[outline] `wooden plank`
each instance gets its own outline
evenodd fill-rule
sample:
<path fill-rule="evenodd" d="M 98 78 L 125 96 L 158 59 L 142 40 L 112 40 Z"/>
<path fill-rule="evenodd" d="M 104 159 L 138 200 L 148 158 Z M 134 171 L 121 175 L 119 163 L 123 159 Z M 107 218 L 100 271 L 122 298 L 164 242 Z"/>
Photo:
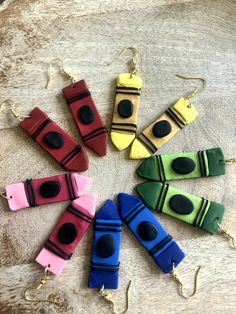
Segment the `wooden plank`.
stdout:
<path fill-rule="evenodd" d="M 80 142 L 80 137 L 60 90 L 70 82 L 60 77 L 58 68 L 54 68 L 54 77 L 49 90 L 45 90 L 48 63 L 56 57 L 63 58 L 66 69 L 74 73 L 77 79 L 85 78 L 88 83 L 100 111 L 108 126 L 111 120 L 115 87 L 115 77 L 121 72 L 127 70 L 128 54 L 111 66 L 106 65 L 123 47 L 133 45 L 140 51 L 142 57 L 141 74 L 144 80 L 138 127 L 140 131 L 179 97 L 195 87 L 196 82 L 184 81 L 175 77 L 175 73 L 198 74 L 208 79 L 208 88 L 193 101 L 200 112 L 198 120 L 178 134 L 169 144 L 162 149 L 160 153 L 196 150 L 219 146 L 223 148 L 226 158 L 236 157 L 235 136 L 235 103 L 236 97 L 235 84 L 236 56 L 235 51 L 236 3 L 232 0 L 221 1 L 201 0 L 197 1 L 179 0 L 144 1 L 136 0 L 114 0 L 74 1 L 51 0 L 46 2 L 29 0 L 6 0 L 0 7 L 0 91 L 0 101 L 8 98 L 12 99 L 23 113 L 27 114 L 37 104 Z M 142 313 L 145 309 L 152 313 L 234 313 L 236 304 L 235 277 L 236 270 L 235 253 L 230 249 L 226 240 L 220 236 L 210 236 L 198 229 L 164 216 L 157 216 L 187 254 L 187 258 L 180 268 L 187 289 L 191 291 L 194 271 L 200 263 L 203 267 L 200 290 L 198 295 L 192 301 L 185 301 L 176 294 L 176 285 L 169 277 L 162 274 L 128 231 L 124 227 L 121 256 L 120 289 L 114 293 L 119 301 L 119 310 L 124 309 L 124 292 L 129 278 L 133 279 L 131 313 Z M 22 290 L 27 284 L 40 276 L 40 268 L 35 266 L 33 261 L 67 204 L 63 203 L 28 209 L 13 213 L 9 212 L 5 200 L 1 199 L 0 232 L 0 313 L 55 313 L 59 310 L 47 304 L 27 304 L 22 298 Z M 0 166 L 1 172 L 0 187 L 29 178 L 40 177 L 63 173 L 60 167 L 17 127 L 17 121 L 9 114 L 9 110 L 5 105 L 0 115 Z M 60 287 L 69 306 L 64 308 L 64 313 L 109 313 L 110 309 L 107 303 L 99 298 L 94 291 L 86 288 L 88 275 L 93 230 L 90 230 L 61 276 L 49 283 L 55 293 Z M 89 152 L 90 167 L 86 174 L 93 177 L 93 187 L 89 190 L 97 193 L 97 208 L 108 198 L 113 198 L 120 192 L 132 193 L 135 184 L 142 181 L 133 173 L 140 162 L 127 159 L 129 150 L 118 153 L 111 144 L 107 157 L 100 158 Z M 226 210 L 224 225 L 234 232 L 236 224 L 235 199 L 236 178 L 235 165 L 227 166 L 227 175 L 220 177 L 170 183 L 181 189 L 225 204 Z M 49 287 L 46 292 L 51 293 Z"/>

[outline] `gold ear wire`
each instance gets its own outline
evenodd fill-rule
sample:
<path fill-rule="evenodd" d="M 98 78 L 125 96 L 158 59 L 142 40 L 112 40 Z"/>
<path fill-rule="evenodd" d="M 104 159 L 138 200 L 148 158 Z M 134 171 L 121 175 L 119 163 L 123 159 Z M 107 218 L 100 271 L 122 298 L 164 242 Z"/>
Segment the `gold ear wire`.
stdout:
<path fill-rule="evenodd" d="M 75 83 L 75 79 L 72 73 L 67 72 L 64 68 L 64 64 L 62 60 L 58 58 L 57 58 L 53 60 L 49 63 L 48 72 L 48 80 L 46 85 L 46 89 L 48 89 L 50 84 L 52 80 L 52 65 L 53 63 L 57 63 L 59 66 L 61 74 L 65 76 L 67 78 L 71 80 L 72 84 Z"/>
<path fill-rule="evenodd" d="M 3 101 L 0 104 L 0 112 L 2 109 L 3 104 L 7 104 L 10 105 L 10 110 L 12 114 L 17 120 L 21 122 L 22 121 L 26 118 L 32 118 L 29 116 L 21 116 L 16 110 L 14 102 L 10 99 L 7 99 Z"/>
<path fill-rule="evenodd" d="M 6 190 L 1 190 L 0 192 L 0 196 L 8 200 L 12 198 L 11 197 L 7 197 Z"/>
<path fill-rule="evenodd" d="M 173 263 L 173 271 L 172 269 L 171 274 L 173 278 L 179 285 L 179 293 L 183 298 L 188 299 L 194 297 L 196 295 L 198 287 L 198 278 L 199 272 L 201 268 L 201 266 L 199 266 L 195 274 L 194 281 L 194 289 L 192 293 L 193 294 L 188 295 L 184 293 L 183 288 L 183 284 L 179 276 L 179 275 L 175 269 Z"/>
<path fill-rule="evenodd" d="M 221 232 L 222 232 L 224 236 L 228 237 L 232 248 L 236 249 L 236 242 L 235 237 L 231 235 L 228 231 L 228 230 L 225 229 L 217 222 L 218 227 Z"/>
<path fill-rule="evenodd" d="M 206 88 L 207 84 L 207 80 L 201 77 L 196 76 L 192 76 L 190 77 L 179 74 L 176 74 L 177 77 L 188 80 L 201 80 L 203 84 L 203 86 L 201 87 L 197 87 L 186 96 L 186 99 L 190 100 L 192 97 L 201 92 Z"/>
<path fill-rule="evenodd" d="M 136 75 L 139 69 L 139 67 L 136 58 L 138 54 L 138 53 L 137 49 L 131 46 L 129 47 L 127 47 L 123 48 L 121 52 L 111 61 L 106 64 L 109 65 L 110 65 L 116 62 L 122 55 L 129 50 L 132 52 L 133 56 L 131 60 L 131 66 L 132 70 L 130 74 L 131 76 Z"/>
<path fill-rule="evenodd" d="M 228 159 L 223 162 L 226 164 L 232 164 L 236 163 L 236 158 L 230 158 L 232 159 Z"/>
<path fill-rule="evenodd" d="M 129 309 L 129 290 L 131 285 L 131 281 L 129 281 L 126 291 L 126 307 L 124 311 L 120 313 L 116 312 L 115 308 L 116 304 L 114 299 L 113 298 L 112 294 L 108 294 L 105 292 L 104 291 L 104 285 L 102 285 L 102 288 L 98 291 L 99 295 L 105 299 L 106 301 L 111 303 L 113 312 L 115 314 L 125 314 Z"/>
<path fill-rule="evenodd" d="M 59 297 L 53 297 L 53 299 L 48 298 L 42 299 L 38 298 L 35 294 L 35 292 L 36 292 L 40 289 L 51 279 L 51 275 L 48 270 L 48 267 L 45 268 L 44 276 L 43 276 L 38 284 L 31 286 L 29 286 L 24 290 L 23 295 L 25 300 L 32 302 L 47 302 L 52 303 L 58 305 L 62 305 L 62 299 L 61 301 Z"/>

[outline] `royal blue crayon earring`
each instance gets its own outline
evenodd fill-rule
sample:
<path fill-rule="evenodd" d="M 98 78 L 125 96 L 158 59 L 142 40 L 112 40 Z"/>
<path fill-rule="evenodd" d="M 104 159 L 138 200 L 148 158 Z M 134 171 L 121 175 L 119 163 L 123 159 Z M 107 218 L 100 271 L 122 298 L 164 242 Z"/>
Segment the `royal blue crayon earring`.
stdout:
<path fill-rule="evenodd" d="M 96 215 L 94 223 L 94 230 L 93 245 L 91 263 L 91 269 L 88 283 L 88 287 L 99 289 L 99 295 L 109 302 L 111 303 L 114 314 L 115 312 L 115 302 L 112 295 L 106 293 L 104 289 L 118 289 L 118 283 L 119 269 L 120 263 L 119 258 L 120 250 L 122 227 L 122 222 L 115 204 L 113 200 L 107 200 Z M 129 307 L 129 291 L 131 280 L 128 285 L 126 293 L 127 295 L 127 300 L 126 309 L 123 313 L 127 311 Z"/>
<path fill-rule="evenodd" d="M 194 291 L 188 296 L 183 290 L 183 284 L 176 269 L 179 263 L 185 258 L 185 254 L 174 240 L 171 235 L 167 233 L 167 232 L 149 209 L 144 204 L 141 199 L 135 196 L 122 193 L 118 195 L 120 215 L 140 243 L 149 253 L 153 258 L 156 263 L 164 273 L 169 273 L 179 286 L 179 294 L 186 299 L 193 297 L 197 293 L 198 279 L 198 275 L 201 267 L 199 267 L 195 275 L 194 286 Z"/>

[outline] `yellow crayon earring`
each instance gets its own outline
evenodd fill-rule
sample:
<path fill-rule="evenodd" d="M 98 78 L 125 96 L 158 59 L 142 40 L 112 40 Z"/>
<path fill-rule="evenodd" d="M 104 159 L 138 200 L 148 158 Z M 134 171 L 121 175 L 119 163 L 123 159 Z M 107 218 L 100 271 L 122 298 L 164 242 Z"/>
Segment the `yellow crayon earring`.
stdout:
<path fill-rule="evenodd" d="M 138 114 L 140 98 L 140 94 L 143 83 L 141 77 L 137 74 L 138 70 L 138 66 L 136 58 L 138 53 L 134 47 L 128 47 L 123 49 L 119 55 L 111 62 L 108 64 L 111 64 L 118 60 L 125 52 L 129 50 L 132 52 L 133 56 L 131 60 L 131 71 L 128 73 L 122 73 L 118 75 L 117 80 L 115 103 L 114 107 L 112 123 L 111 124 L 111 139 L 113 143 L 118 150 L 122 150 L 129 146 L 135 138 L 136 134 Z"/>
<path fill-rule="evenodd" d="M 203 83 L 203 87 L 197 87 L 186 96 L 181 98 L 164 112 L 161 116 L 157 117 L 154 122 L 153 122 L 145 129 L 142 132 L 133 142 L 131 147 L 130 156 L 131 159 L 138 159 L 147 158 L 156 153 L 158 149 L 171 139 L 177 133 L 184 127 L 192 122 L 197 118 L 198 114 L 196 109 L 191 102 L 192 97 L 203 90 L 206 86 L 207 83 L 206 80 L 200 77 L 188 77 L 181 75 L 175 75 L 181 78 L 186 79 L 201 80 Z"/>

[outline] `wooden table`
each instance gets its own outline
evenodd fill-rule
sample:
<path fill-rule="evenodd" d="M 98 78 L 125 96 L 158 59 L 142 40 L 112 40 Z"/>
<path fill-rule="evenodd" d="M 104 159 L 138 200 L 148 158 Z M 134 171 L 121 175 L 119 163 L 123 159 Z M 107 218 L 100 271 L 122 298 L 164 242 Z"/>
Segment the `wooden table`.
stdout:
<path fill-rule="evenodd" d="M 161 149 L 161 153 L 198 150 L 219 146 L 223 148 L 226 158 L 236 157 L 235 137 L 236 133 L 235 117 L 236 99 L 235 79 L 236 63 L 236 2 L 232 0 L 159 0 L 119 0 L 80 0 L 51 0 L 47 1 L 25 0 L 7 0 L 0 6 L 0 40 L 1 44 L 0 83 L 0 100 L 11 98 L 25 115 L 37 104 L 43 109 L 76 139 L 80 138 L 61 93 L 62 87 L 70 83 L 60 76 L 58 68 L 53 68 L 54 77 L 49 90 L 45 90 L 48 63 L 55 58 L 63 58 L 66 68 L 74 73 L 77 79 L 86 78 L 99 109 L 107 124 L 111 122 L 116 76 L 121 72 L 127 70 L 128 54 L 111 66 L 105 65 L 124 47 L 132 45 L 137 48 L 142 57 L 141 72 L 144 82 L 138 127 L 140 131 L 177 99 L 196 86 L 194 81 L 185 81 L 175 77 L 176 73 L 200 75 L 208 80 L 207 89 L 194 99 L 199 112 L 199 119 L 181 132 L 167 145 Z M 176 283 L 169 276 L 162 273 L 128 230 L 124 227 L 121 253 L 120 288 L 113 293 L 118 302 L 118 311 L 122 311 L 125 306 L 125 290 L 128 280 L 132 279 L 130 313 L 188 313 L 235 313 L 236 301 L 236 252 L 229 247 L 227 240 L 220 235 L 211 236 L 188 225 L 164 216 L 157 216 L 187 254 L 186 259 L 179 267 L 186 290 L 192 292 L 194 273 L 198 265 L 202 265 L 199 291 L 194 299 L 186 300 L 178 296 Z M 0 313 L 59 313 L 58 307 L 45 303 L 28 303 L 21 296 L 25 286 L 40 278 L 43 270 L 34 263 L 34 258 L 44 243 L 67 204 L 63 203 L 27 209 L 14 213 L 9 211 L 5 200 L 1 198 L 0 231 Z M 0 186 L 30 178 L 48 176 L 63 172 L 61 168 L 16 126 L 18 122 L 9 114 L 9 109 L 5 106 L 0 116 L 0 167 L 1 171 Z M 66 300 L 62 313 L 111 313 L 110 307 L 95 291 L 87 288 L 92 244 L 92 227 L 61 275 L 48 283 L 44 294 L 61 292 Z M 97 194 L 97 209 L 107 198 L 114 198 L 118 192 L 132 192 L 136 183 L 142 181 L 133 173 L 140 161 L 128 160 L 128 150 L 119 153 L 111 144 L 109 154 L 102 159 L 89 152 L 90 167 L 86 174 L 93 177 L 92 191 Z M 235 234 L 236 220 L 235 196 L 236 182 L 235 165 L 227 166 L 227 175 L 219 177 L 170 183 L 187 191 L 225 204 L 226 210 L 224 225 Z"/>

